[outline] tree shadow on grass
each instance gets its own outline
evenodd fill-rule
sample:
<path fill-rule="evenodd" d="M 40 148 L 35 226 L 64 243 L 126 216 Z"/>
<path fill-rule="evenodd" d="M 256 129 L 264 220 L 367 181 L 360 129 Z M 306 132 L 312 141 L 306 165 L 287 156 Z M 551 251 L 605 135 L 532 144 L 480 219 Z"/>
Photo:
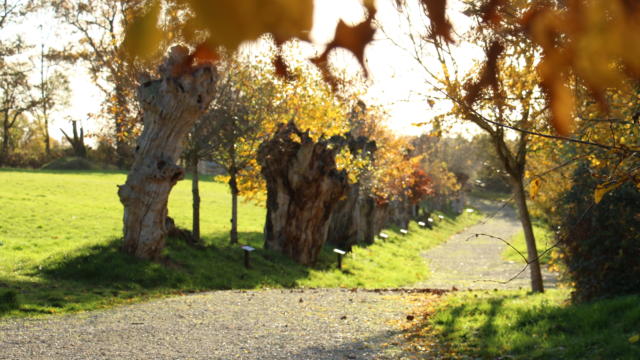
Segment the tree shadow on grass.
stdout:
<path fill-rule="evenodd" d="M 497 295 L 479 301 L 472 300 L 462 304 L 458 304 L 441 310 L 439 315 L 420 322 L 418 326 L 434 326 L 442 340 L 455 345 L 455 349 L 465 355 L 489 359 L 507 357 L 529 359 L 602 359 L 606 358 L 619 359 L 640 359 L 640 348 L 628 341 L 630 335 L 635 333 L 640 316 L 640 303 L 637 296 L 628 296 L 587 304 L 562 306 L 554 302 L 550 303 L 543 301 L 537 304 L 533 301 L 527 299 L 531 294 Z"/>
<path fill-rule="evenodd" d="M 0 279 L 1 286 L 19 293 L 20 310 L 24 312 L 55 312 L 56 308 L 68 311 L 93 309 L 143 298 L 150 298 L 165 295 L 212 290 L 247 289 L 280 287 L 289 288 L 297 286 L 297 281 L 308 276 L 308 269 L 277 253 L 263 249 L 261 244 L 262 234 L 257 232 L 239 233 L 241 242 L 257 248 L 251 255 L 251 268 L 244 268 L 244 253 L 239 245 L 229 245 L 226 234 L 211 234 L 205 238 L 205 247 L 193 248 L 179 239 L 167 239 L 165 254 L 171 261 L 169 266 L 158 263 L 137 259 L 120 251 L 121 239 L 113 239 L 107 243 L 86 248 L 43 265 L 29 274 L 42 281 L 17 281 L 13 279 Z"/>

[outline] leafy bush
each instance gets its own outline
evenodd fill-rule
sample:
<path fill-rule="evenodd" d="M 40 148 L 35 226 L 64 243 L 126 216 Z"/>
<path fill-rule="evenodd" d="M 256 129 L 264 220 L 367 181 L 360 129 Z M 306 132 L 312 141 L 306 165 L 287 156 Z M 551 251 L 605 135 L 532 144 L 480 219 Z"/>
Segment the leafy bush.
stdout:
<path fill-rule="evenodd" d="M 16 292 L 12 290 L 8 290 L 4 291 L 0 291 L 0 313 L 7 312 L 19 308 L 19 303 Z"/>
<path fill-rule="evenodd" d="M 622 294 L 640 293 L 640 229 L 640 194 L 633 183 L 627 183 L 606 195 L 599 204 L 594 204 L 593 195 L 597 182 L 586 164 L 580 164 L 573 175 L 574 186 L 563 195 L 559 212 L 562 238 L 561 251 L 569 273 L 575 283 L 574 300 L 582 301 Z"/>
<path fill-rule="evenodd" d="M 113 170 L 117 168 L 114 166 L 97 163 L 87 159 L 79 157 L 71 157 L 65 157 L 59 158 L 50 162 L 43 166 L 43 169 L 48 170 Z"/>

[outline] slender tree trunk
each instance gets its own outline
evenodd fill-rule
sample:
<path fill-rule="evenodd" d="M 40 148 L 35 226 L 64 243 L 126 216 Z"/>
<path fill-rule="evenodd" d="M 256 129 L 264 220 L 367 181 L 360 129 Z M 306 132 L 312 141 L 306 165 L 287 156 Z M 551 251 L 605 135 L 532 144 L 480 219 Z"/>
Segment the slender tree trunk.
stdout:
<path fill-rule="evenodd" d="M 5 118 L 3 122 L 3 127 L 2 146 L 0 150 L 0 166 L 6 165 L 5 164 L 8 157 L 9 149 L 9 132 L 10 128 L 8 125 L 8 114 L 4 114 Z"/>
<path fill-rule="evenodd" d="M 124 206 L 124 229 L 123 251 L 143 259 L 160 259 L 166 235 L 167 202 L 171 188 L 184 176 L 184 169 L 176 164 L 182 149 L 182 144 L 185 136 L 196 120 L 205 110 L 213 98 L 217 73 L 213 67 L 205 66 L 186 73 L 175 74 L 175 69 L 180 65 L 184 64 L 189 55 L 185 47 L 177 46 L 172 48 L 166 61 L 160 68 L 162 78 L 142 84 L 138 89 L 138 98 L 144 113 L 143 118 L 144 128 L 136 147 L 134 163 L 124 185 L 119 186 L 118 194 L 121 202 Z"/>
<path fill-rule="evenodd" d="M 231 229 L 230 232 L 230 244 L 238 244 L 238 233 L 237 229 L 238 221 L 238 198 L 239 192 L 237 184 L 237 177 L 236 170 L 232 169 L 230 176 L 229 184 L 231 193 L 232 205 Z"/>
<path fill-rule="evenodd" d="M 51 158 L 50 140 L 50 136 L 48 126 L 48 119 L 45 115 L 44 124 L 44 134 L 45 140 L 44 138 L 45 144 L 45 151 L 47 158 Z"/>
<path fill-rule="evenodd" d="M 198 162 L 199 164 L 197 153 L 198 152 L 194 151 L 194 155 L 192 159 L 192 187 L 193 205 L 192 230 L 193 242 L 196 244 L 200 243 L 200 203 L 201 201 L 199 193 L 199 185 Z"/>
<path fill-rule="evenodd" d="M 526 194 L 524 190 L 523 180 L 522 176 L 516 178 L 512 176 L 513 189 L 520 220 L 524 231 L 527 248 L 529 268 L 530 268 L 532 291 L 540 293 L 544 292 L 543 282 L 541 273 L 541 269 L 537 251 L 536 243 L 526 199 Z"/>

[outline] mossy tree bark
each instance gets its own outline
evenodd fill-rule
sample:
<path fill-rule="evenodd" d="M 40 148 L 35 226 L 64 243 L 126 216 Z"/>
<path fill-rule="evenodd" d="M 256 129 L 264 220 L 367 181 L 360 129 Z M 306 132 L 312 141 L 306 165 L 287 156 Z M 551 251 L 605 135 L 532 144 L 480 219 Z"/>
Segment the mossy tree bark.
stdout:
<path fill-rule="evenodd" d="M 124 234 L 123 251 L 139 258 L 156 260 L 160 258 L 166 234 L 167 202 L 171 189 L 184 175 L 184 169 L 176 164 L 185 136 L 196 120 L 207 108 L 213 97 L 218 72 L 211 66 L 202 66 L 177 73 L 175 69 L 184 65 L 189 57 L 188 50 L 180 45 L 172 48 L 160 70 L 161 78 L 143 83 L 138 90 L 138 99 L 143 110 L 143 131 L 137 142 L 134 162 L 125 184 L 119 187 L 118 194 L 121 202 L 124 206 Z"/>
<path fill-rule="evenodd" d="M 265 247 L 278 251 L 305 265 L 311 265 L 315 263 L 322 247 L 326 241 L 331 216 L 336 203 L 347 192 L 347 178 L 345 172 L 336 170 L 335 156 L 340 146 L 331 146 L 332 140 L 313 141 L 308 134 L 298 130 L 292 122 L 280 127 L 273 137 L 259 147 L 258 157 L 267 185 L 267 217 L 265 227 Z"/>

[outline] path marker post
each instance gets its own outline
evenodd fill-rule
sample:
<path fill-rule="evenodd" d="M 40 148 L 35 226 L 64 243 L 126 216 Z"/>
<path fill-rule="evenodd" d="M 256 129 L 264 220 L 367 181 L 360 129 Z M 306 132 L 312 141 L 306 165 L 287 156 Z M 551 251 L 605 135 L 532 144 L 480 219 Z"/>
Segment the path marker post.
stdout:
<path fill-rule="evenodd" d="M 340 249 L 334 248 L 333 253 L 334 251 L 337 255 L 337 266 L 339 270 L 342 270 L 342 258 L 346 253 L 346 252 Z"/>
<path fill-rule="evenodd" d="M 244 264 L 245 268 L 249 269 L 251 267 L 250 264 L 250 253 L 254 251 L 256 249 L 250 246 L 246 245 L 241 247 L 244 251 Z"/>

